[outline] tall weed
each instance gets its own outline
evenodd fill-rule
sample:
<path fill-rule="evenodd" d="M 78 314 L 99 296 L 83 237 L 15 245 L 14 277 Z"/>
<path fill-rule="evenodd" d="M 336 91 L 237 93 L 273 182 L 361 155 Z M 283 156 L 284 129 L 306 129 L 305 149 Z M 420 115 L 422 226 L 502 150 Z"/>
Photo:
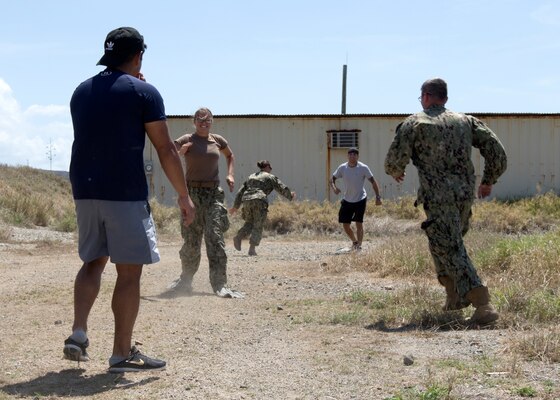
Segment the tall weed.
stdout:
<path fill-rule="evenodd" d="M 67 219 L 69 215 L 75 215 L 74 207 L 69 180 L 48 172 L 26 167 L 10 167 L 0 164 L 0 219 L 9 224 L 25 226 L 42 226 L 57 229 L 61 227 L 65 230 L 70 229 L 71 224 L 60 224 L 61 220 Z"/>
<path fill-rule="evenodd" d="M 178 207 L 174 206 L 175 207 L 166 206 L 159 203 L 155 197 L 149 201 L 152 214 L 156 228 L 159 233 L 177 233 L 180 231 L 181 217 L 180 211 Z"/>
<path fill-rule="evenodd" d="M 560 229 L 549 233 L 527 235 L 507 236 L 500 240 L 491 247 L 482 250 L 476 256 L 476 260 L 481 269 L 502 279 L 507 279 L 513 281 L 518 280 L 527 285 L 537 285 L 547 287 L 560 287 L 560 241 Z"/>
<path fill-rule="evenodd" d="M 507 352 L 522 355 L 525 360 L 535 360 L 545 362 L 556 363 L 560 363 L 560 329 L 556 326 L 551 328 L 546 328 L 540 329 L 534 332 L 522 332 L 511 339 L 506 349 Z"/>
<path fill-rule="evenodd" d="M 538 195 L 533 197 L 511 201 L 504 202 L 495 200 L 491 201 L 476 201 L 473 208 L 473 228 L 485 229 L 497 232 L 509 234 L 514 233 L 527 233 L 552 229 L 560 223 L 560 197 L 552 192 L 542 195 Z"/>

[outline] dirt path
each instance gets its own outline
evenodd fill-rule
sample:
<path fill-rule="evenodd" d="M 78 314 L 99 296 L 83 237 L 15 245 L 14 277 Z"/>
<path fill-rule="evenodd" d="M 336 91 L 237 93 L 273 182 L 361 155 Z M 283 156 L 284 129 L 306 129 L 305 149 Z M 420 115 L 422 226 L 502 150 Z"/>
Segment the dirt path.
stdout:
<path fill-rule="evenodd" d="M 383 332 L 360 326 L 322 324 L 306 321 L 307 307 L 319 303 L 328 310 L 329 300 L 357 290 L 386 290 L 398 282 L 379 281 L 365 274 L 354 273 L 335 275 L 324 272 L 324 265 L 338 261 L 331 253 L 345 243 L 330 241 L 286 241 L 266 239 L 259 249 L 259 257 L 249 257 L 228 245 L 230 285 L 248 294 L 244 300 L 222 299 L 211 294 L 205 258 L 194 282 L 194 296 L 169 299 L 160 297 L 167 285 L 179 275 L 178 251 L 180 243 L 161 242 L 162 262 L 145 268 L 142 286 L 143 298 L 134 336 L 145 353 L 168 360 L 168 369 L 158 373 L 114 375 L 105 372 L 112 345 L 113 321 L 109 302 L 115 275 L 112 266 L 107 268 L 99 298 L 91 314 L 89 331 L 91 361 L 78 365 L 62 359 L 62 343 L 70 331 L 72 320 L 72 289 L 74 276 L 80 263 L 75 252 L 75 244 L 37 244 L 0 247 L 0 355 L 4 366 L 0 372 L 0 400 L 24 397 L 42 398 L 135 399 L 380 399 L 392 396 L 408 387 L 424 387 L 437 378 L 433 363 L 451 358 L 466 363 L 485 357 L 492 357 L 501 351 L 507 331 L 415 332 Z M 454 389 L 460 398 L 493 399 L 517 398 L 510 393 L 475 381 Z M 558 369 L 553 366 L 536 368 L 539 380 L 558 380 Z M 402 356 L 411 354 L 416 359 L 412 366 L 404 366 Z M 370 242 L 363 252 L 375 250 Z"/>

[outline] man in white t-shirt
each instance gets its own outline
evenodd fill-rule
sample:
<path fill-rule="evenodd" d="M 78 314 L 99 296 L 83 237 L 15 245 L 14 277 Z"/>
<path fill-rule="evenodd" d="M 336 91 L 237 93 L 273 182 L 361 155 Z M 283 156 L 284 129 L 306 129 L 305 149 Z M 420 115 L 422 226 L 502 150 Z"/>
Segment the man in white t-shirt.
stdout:
<path fill-rule="evenodd" d="M 364 185 L 366 179 L 371 183 L 376 196 L 376 206 L 382 204 L 378 185 L 369 167 L 365 164 L 358 161 L 359 156 L 359 152 L 357 148 L 350 148 L 348 151 L 348 162 L 341 164 L 332 175 L 331 182 L 331 187 L 336 195 L 342 192 L 336 185 L 336 179 L 343 178 L 345 189 L 339 212 L 339 223 L 342 223 L 345 232 L 352 241 L 352 249 L 356 251 L 361 250 L 363 235 L 363 219 L 367 203 L 367 194 Z M 352 230 L 351 223 L 353 220 L 356 225 L 356 233 Z"/>

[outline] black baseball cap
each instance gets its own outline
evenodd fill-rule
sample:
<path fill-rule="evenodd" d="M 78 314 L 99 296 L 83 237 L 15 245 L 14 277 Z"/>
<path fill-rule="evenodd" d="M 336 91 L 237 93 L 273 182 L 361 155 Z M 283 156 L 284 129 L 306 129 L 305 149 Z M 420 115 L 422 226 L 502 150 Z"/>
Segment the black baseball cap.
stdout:
<path fill-rule="evenodd" d="M 112 67 L 118 66 L 127 60 L 131 56 L 141 51 L 144 51 L 147 47 L 144 43 L 144 38 L 135 28 L 129 27 L 121 27 L 110 31 L 104 42 L 104 54 L 97 64 Z"/>
<path fill-rule="evenodd" d="M 348 149 L 348 153 L 354 153 L 359 154 L 359 152 L 358 148 L 354 147 L 352 147 Z"/>

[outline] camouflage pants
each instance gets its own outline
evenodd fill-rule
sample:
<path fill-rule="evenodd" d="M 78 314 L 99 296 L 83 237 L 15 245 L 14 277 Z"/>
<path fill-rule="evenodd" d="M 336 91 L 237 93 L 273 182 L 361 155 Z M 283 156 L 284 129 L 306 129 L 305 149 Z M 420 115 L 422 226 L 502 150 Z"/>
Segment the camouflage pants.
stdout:
<path fill-rule="evenodd" d="M 437 276 L 447 276 L 453 279 L 458 293 L 461 299 L 465 299 L 465 294 L 475 288 L 483 285 L 463 243 L 463 237 L 468 231 L 472 205 L 472 201 L 463 201 L 456 204 L 444 204 L 428 203 L 424 205 L 427 220 L 422 223 L 422 228 L 425 232 L 429 241 L 429 247 L 435 266 Z"/>
<path fill-rule="evenodd" d="M 244 201 L 242 209 L 242 217 L 246 223 L 238 230 L 237 236 L 243 239 L 250 235 L 249 243 L 254 246 L 258 246 L 262 238 L 262 234 L 268 211 L 268 204 L 265 200 L 256 199 L 254 200 Z"/>
<path fill-rule="evenodd" d="M 201 258 L 201 252 L 202 238 L 204 238 L 209 265 L 209 276 L 211 285 L 214 291 L 221 289 L 227 282 L 227 258 L 225 250 L 224 232 L 230 227 L 226 209 L 224 205 L 224 191 L 219 188 L 189 188 L 190 196 L 195 206 L 195 218 L 191 225 L 184 227 L 181 223 L 181 234 L 185 242 L 179 252 L 182 266 L 181 280 L 192 281 L 194 275 L 198 270 Z"/>

